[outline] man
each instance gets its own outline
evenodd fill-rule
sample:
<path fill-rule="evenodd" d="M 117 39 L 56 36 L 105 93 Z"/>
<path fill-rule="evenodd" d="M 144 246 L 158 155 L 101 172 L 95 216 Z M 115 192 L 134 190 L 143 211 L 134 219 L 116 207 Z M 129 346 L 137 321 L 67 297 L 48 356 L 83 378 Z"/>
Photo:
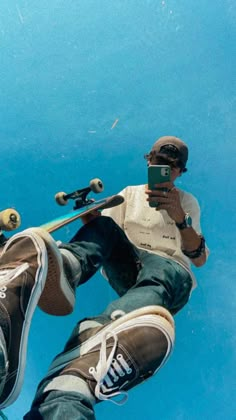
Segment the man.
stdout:
<path fill-rule="evenodd" d="M 195 281 L 190 265 L 201 266 L 206 262 L 208 252 L 200 229 L 200 210 L 197 200 L 190 194 L 175 187 L 175 180 L 187 170 L 188 148 L 182 140 L 171 136 L 165 136 L 156 141 L 146 158 L 149 164 L 168 164 L 171 169 L 171 181 L 155 187 L 165 187 L 165 191 L 156 189 L 151 191 L 144 185 L 126 188 L 121 193 L 126 201 L 118 207 L 103 211 L 102 216 L 96 213 L 92 217 L 84 219 L 84 224 L 69 244 L 63 243 L 58 247 L 49 234 L 39 229 L 29 229 L 12 237 L 5 246 L 0 261 L 0 317 L 1 321 L 0 340 L 0 407 L 5 407 L 14 402 L 20 391 L 23 379 L 28 331 L 33 313 L 37 303 L 44 312 L 56 315 L 65 315 L 73 310 L 75 288 L 90 279 L 100 267 L 119 298 L 111 303 L 99 316 L 82 320 L 75 327 L 62 353 L 54 359 L 46 376 L 40 384 L 33 404 L 25 419 L 61 419 L 65 417 L 78 420 L 95 418 L 94 406 L 97 402 L 108 399 L 119 398 L 118 404 L 126 400 L 128 390 L 154 374 L 167 360 L 174 345 L 174 322 L 172 316 L 187 303 Z M 150 201 L 158 203 L 156 210 L 148 205 Z"/>

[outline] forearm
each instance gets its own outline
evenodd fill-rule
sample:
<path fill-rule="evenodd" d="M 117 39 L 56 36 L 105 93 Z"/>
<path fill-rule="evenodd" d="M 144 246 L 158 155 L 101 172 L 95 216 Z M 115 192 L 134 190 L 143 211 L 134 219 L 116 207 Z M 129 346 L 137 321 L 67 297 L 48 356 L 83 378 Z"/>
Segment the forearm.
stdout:
<path fill-rule="evenodd" d="M 185 219 L 187 215 L 191 217 L 183 208 L 181 204 L 178 190 L 169 183 L 159 185 L 158 183 L 157 187 L 164 186 L 170 189 L 167 192 L 159 190 L 145 190 L 149 198 L 147 199 L 150 203 L 154 200 L 158 201 L 158 206 L 156 210 L 166 210 L 171 219 L 175 222 L 178 229 L 180 233 L 182 242 L 181 247 L 183 252 L 191 261 L 196 267 L 199 267 L 205 263 L 206 261 L 205 243 L 204 238 L 195 231 L 191 226 L 191 224 L 188 224 Z"/>
<path fill-rule="evenodd" d="M 201 240 L 200 236 L 197 233 L 192 227 L 188 227 L 188 228 L 181 230 L 179 230 L 181 237 L 182 245 L 182 249 L 184 249 L 187 251 L 193 251 L 199 247 Z"/>
<path fill-rule="evenodd" d="M 188 227 L 188 228 L 178 231 L 180 232 L 182 245 L 181 244 L 182 250 L 183 250 L 191 253 L 198 249 L 201 245 L 202 238 L 192 227 Z M 202 253 L 197 257 L 193 258 L 189 257 L 192 263 L 197 267 L 199 267 L 203 265 L 206 261 L 206 255 L 205 248 Z"/>

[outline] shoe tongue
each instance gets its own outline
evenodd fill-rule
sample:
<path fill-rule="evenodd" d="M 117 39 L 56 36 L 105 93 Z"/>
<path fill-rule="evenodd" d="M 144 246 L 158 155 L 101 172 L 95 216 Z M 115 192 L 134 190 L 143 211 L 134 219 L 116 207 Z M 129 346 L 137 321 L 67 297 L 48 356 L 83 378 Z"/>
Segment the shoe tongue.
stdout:
<path fill-rule="evenodd" d="M 0 310 L 1 326 L 2 332 L 4 336 L 6 343 L 7 348 L 8 348 L 9 342 L 10 328 L 8 320 L 6 313 L 6 311 L 0 305 Z"/>

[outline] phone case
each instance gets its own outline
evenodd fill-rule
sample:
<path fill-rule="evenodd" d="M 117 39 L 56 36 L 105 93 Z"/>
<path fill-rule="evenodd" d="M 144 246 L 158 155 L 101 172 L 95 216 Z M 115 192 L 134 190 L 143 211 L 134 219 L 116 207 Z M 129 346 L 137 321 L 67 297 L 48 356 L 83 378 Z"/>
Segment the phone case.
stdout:
<path fill-rule="evenodd" d="M 153 190 L 157 189 L 155 186 L 155 184 L 166 182 L 170 181 L 170 167 L 167 165 L 150 165 L 148 168 L 148 185 L 149 189 Z M 153 203 L 149 202 L 150 207 L 157 207 L 159 203 L 151 202 Z M 164 191 L 166 189 L 164 188 L 163 188 Z M 162 188 L 158 188 L 160 189 L 162 190 Z"/>

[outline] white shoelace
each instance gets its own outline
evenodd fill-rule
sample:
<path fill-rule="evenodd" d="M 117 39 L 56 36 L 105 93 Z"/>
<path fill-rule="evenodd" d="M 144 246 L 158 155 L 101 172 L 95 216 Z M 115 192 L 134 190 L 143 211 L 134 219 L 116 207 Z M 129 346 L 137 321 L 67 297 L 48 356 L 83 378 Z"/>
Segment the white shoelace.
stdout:
<path fill-rule="evenodd" d="M 8 284 L 24 272 L 29 268 L 29 264 L 28 263 L 24 263 L 19 266 L 13 269 L 8 269 L 0 270 L 0 298 L 5 298 L 6 296 L 5 292 L 6 292 Z"/>
<path fill-rule="evenodd" d="M 118 405 L 122 405 L 127 401 L 128 397 L 127 392 L 123 391 L 119 391 L 119 387 L 114 384 L 120 379 L 118 378 L 125 376 L 125 374 L 131 374 L 132 370 L 127 363 L 124 358 L 122 354 L 117 354 L 116 358 L 114 356 L 118 341 L 116 334 L 109 332 L 103 335 L 98 363 L 96 367 L 89 367 L 89 373 L 93 376 L 97 383 L 95 389 L 95 393 L 96 397 L 100 400 L 109 400 L 114 403 Z M 111 337 L 115 340 L 111 351 L 108 357 L 106 353 L 107 339 Z M 119 396 L 123 396 L 121 400 L 117 401 L 110 399 L 112 397 Z M 109 391 L 109 395 L 104 394 Z"/>

